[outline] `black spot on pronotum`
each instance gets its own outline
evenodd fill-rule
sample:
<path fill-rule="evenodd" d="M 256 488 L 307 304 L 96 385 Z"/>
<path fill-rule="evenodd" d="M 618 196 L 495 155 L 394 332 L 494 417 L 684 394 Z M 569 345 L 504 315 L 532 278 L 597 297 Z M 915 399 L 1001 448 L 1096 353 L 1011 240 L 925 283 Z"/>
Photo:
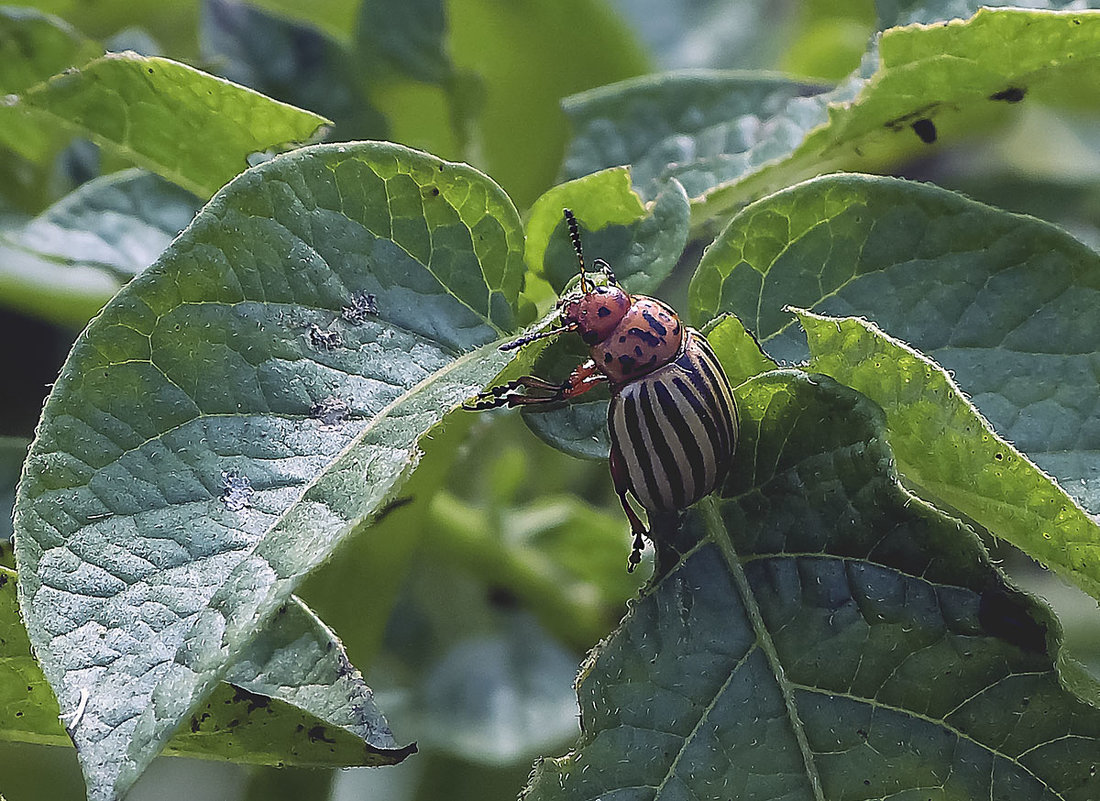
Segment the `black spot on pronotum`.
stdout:
<path fill-rule="evenodd" d="M 937 131 L 935 125 L 931 119 L 927 118 L 922 118 L 912 122 L 911 127 L 923 143 L 927 144 L 931 144 L 935 142 L 937 138 Z"/>
<path fill-rule="evenodd" d="M 1017 103 L 1023 100 L 1026 94 L 1026 89 L 1021 87 L 1010 87 L 988 96 L 991 101 L 999 101 L 1011 103 Z"/>
<path fill-rule="evenodd" d="M 662 323 L 658 321 L 656 317 L 647 311 L 643 311 L 643 318 L 649 323 L 651 327 L 658 335 L 662 336 L 666 335 L 667 331 L 666 327 Z"/>
<path fill-rule="evenodd" d="M 597 315 L 602 318 L 611 315 L 611 310 L 606 307 L 600 307 L 597 311 Z"/>
<path fill-rule="evenodd" d="M 1023 596 L 1012 594 L 1006 590 L 991 590 L 982 594 L 979 606 L 979 622 L 993 635 L 1012 644 L 1029 653 L 1041 654 L 1046 652 L 1047 632 L 1046 625 L 1033 617 Z"/>

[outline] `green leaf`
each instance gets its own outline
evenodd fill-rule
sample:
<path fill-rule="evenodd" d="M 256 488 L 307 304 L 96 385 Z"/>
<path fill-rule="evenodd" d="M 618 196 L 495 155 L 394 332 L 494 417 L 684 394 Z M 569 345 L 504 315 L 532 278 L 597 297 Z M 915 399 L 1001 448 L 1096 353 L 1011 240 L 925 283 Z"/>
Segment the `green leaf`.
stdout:
<path fill-rule="evenodd" d="M 1100 735 L 1100 713 L 1061 684 L 1058 625 L 1046 608 L 1016 589 L 992 566 L 974 533 L 906 492 L 896 481 L 881 412 L 866 399 L 824 377 L 786 370 L 760 376 L 739 387 L 743 439 L 722 498 L 704 500 L 681 532 L 660 537 L 662 572 L 615 633 L 590 656 L 579 681 L 583 733 L 570 755 L 539 764 L 525 798 L 531 801 L 625 797 L 813 801 L 847 798 L 978 799 L 1087 799 L 1097 797 L 1099 778 L 1092 769 Z"/>
<path fill-rule="evenodd" d="M 349 532 L 378 515 L 393 500 L 419 459 L 417 441 L 460 401 L 478 391 L 507 362 L 493 342 L 513 321 L 522 273 L 522 233 L 517 213 L 500 189 L 477 171 L 395 145 L 365 143 L 302 149 L 248 171 L 215 197 L 155 265 L 126 286 L 77 341 L 45 408 L 16 503 L 17 554 L 25 620 L 51 686 L 66 703 L 84 686 L 97 688 L 74 735 L 92 800 L 111 798 L 131 785 L 180 722 L 186 720 L 308 571 L 323 561 Z"/>
<path fill-rule="evenodd" d="M 566 99 L 563 104 L 574 131 L 563 166 L 564 175 L 574 178 L 617 165 L 630 165 L 634 183 L 643 197 L 652 198 L 672 177 L 680 181 L 693 199 L 706 193 L 717 183 L 729 181 L 785 155 L 802 140 L 808 126 L 817 125 L 824 112 L 825 95 L 818 96 L 822 88 L 775 76 L 739 72 L 689 71 L 642 77 L 595 89 Z M 703 176 L 702 164 L 709 164 L 712 174 Z"/>
<path fill-rule="evenodd" d="M 453 78 L 454 69 L 446 52 L 447 18 L 442 0 L 365 0 L 360 6 L 355 46 L 366 65 L 383 64 L 417 80 L 432 84 L 445 85 Z"/>
<path fill-rule="evenodd" d="M 915 24 L 931 24 L 948 20 L 968 18 L 984 7 L 1002 7 L 1016 4 L 999 0 L 982 0 L 978 2 L 971 0 L 892 0 L 876 0 L 875 4 L 880 29 Z M 1033 9 L 1078 11 L 1082 6 L 1093 7 L 1093 3 L 1083 3 L 1073 0 L 1028 0 L 1027 7 Z"/>
<path fill-rule="evenodd" d="M 297 599 L 291 602 L 230 670 L 229 683 L 220 684 L 169 743 L 165 752 L 185 756 L 204 756 L 270 765 L 368 765 L 398 762 L 413 749 L 398 748 L 358 671 L 350 668 L 340 642 Z M 85 697 L 85 711 L 95 695 L 94 686 L 74 698 L 63 720 L 53 693 L 32 654 L 31 645 L 18 612 L 15 571 L 0 568 L 0 741 L 63 745 L 71 743 L 62 722 L 69 727 L 84 725 L 79 699 Z"/>
<path fill-rule="evenodd" d="M 774 151 L 774 162 L 758 173 L 725 170 L 726 155 L 703 158 L 676 171 L 692 196 L 696 219 L 721 215 L 763 194 L 832 166 L 866 169 L 917 151 L 935 141 L 960 139 L 993 124 L 1009 106 L 1025 98 L 1051 104 L 1096 108 L 1096 94 L 1089 89 L 1100 79 L 1100 12 L 1059 12 L 982 8 L 969 20 L 930 26 L 917 25 L 885 31 L 859 71 L 835 90 L 812 103 L 792 101 L 801 116 L 793 123 L 805 133 L 803 137 L 790 130 L 785 137 L 794 144 L 787 156 Z M 785 113 L 771 123 L 789 129 L 793 115 Z"/>
<path fill-rule="evenodd" d="M 199 30 L 200 52 L 211 70 L 228 79 L 288 104 L 313 111 L 333 121 L 335 137 L 342 141 L 386 138 L 386 122 L 364 95 L 364 78 L 346 44 L 312 27 L 300 24 L 234 0 L 203 0 Z"/>
<path fill-rule="evenodd" d="M 102 50 L 62 20 L 27 8 L 0 7 L 0 96 L 23 91 L 67 69 L 101 55 Z M 48 160 L 63 146 L 69 134 L 61 131 L 45 132 L 31 120 L 13 112 L 8 106 L 0 102 L 0 144 L 34 162 L 41 164 Z"/>
<path fill-rule="evenodd" d="M 692 315 L 704 321 L 723 311 L 739 315 L 772 357 L 784 362 L 800 361 L 809 355 L 803 333 L 785 308 L 787 304 L 833 316 L 863 316 L 944 366 L 1002 438 L 1012 442 L 1090 512 L 1100 510 L 1100 432 L 1092 421 L 1100 400 L 1093 355 L 1100 350 L 1100 256 L 1059 229 L 1034 219 L 999 211 L 932 186 L 869 176 L 841 175 L 815 179 L 757 202 L 738 215 L 704 256 L 690 289 Z"/>
<path fill-rule="evenodd" d="M 1096 597 L 1100 597 L 1100 574 L 1096 569 L 1100 555 L 1100 527 L 1055 482 L 995 432 L 947 374 L 934 362 L 880 331 L 873 323 L 852 318 L 834 318 L 796 311 L 808 338 L 811 354 L 810 367 L 856 389 L 878 403 L 887 414 L 889 440 L 904 478 L 920 487 L 924 495 L 946 503 L 1073 581 Z"/>
<path fill-rule="evenodd" d="M 250 155 L 311 139 L 326 120 L 312 113 L 279 103 L 252 91 L 164 58 L 147 58 L 131 53 L 109 54 L 10 97 L 4 116 L 14 113 L 32 121 L 48 132 L 60 129 L 86 136 L 198 195 L 207 197 L 247 166 Z"/>
<path fill-rule="evenodd" d="M 776 368 L 777 364 L 765 355 L 757 341 L 736 316 L 727 314 L 716 318 L 713 325 L 706 326 L 706 336 L 719 358 L 725 373 L 734 387 L 755 376 Z"/>
<path fill-rule="evenodd" d="M 58 322 L 84 324 L 110 299 L 125 282 L 151 264 L 193 217 L 200 204 L 196 197 L 156 176 L 134 169 L 91 180 L 27 223 L 0 230 L 0 296 L 5 306 Z"/>
<path fill-rule="evenodd" d="M 563 209 L 570 207 L 581 225 L 581 238 L 589 271 L 595 258 L 600 257 L 610 264 L 618 282 L 631 293 L 652 294 L 674 269 L 687 243 L 690 210 L 684 189 L 674 180 L 651 202 L 644 204 L 631 187 L 629 173 L 625 168 L 613 168 L 559 185 L 549 190 L 533 205 L 528 218 L 526 259 L 529 271 L 546 279 L 559 295 L 577 275 L 577 261 L 563 216 Z"/>
<path fill-rule="evenodd" d="M 7 93 L 22 91 L 76 64 L 82 63 L 101 54 L 100 48 L 61 19 L 29 8 L 5 7 L 0 9 L 0 92 Z"/>

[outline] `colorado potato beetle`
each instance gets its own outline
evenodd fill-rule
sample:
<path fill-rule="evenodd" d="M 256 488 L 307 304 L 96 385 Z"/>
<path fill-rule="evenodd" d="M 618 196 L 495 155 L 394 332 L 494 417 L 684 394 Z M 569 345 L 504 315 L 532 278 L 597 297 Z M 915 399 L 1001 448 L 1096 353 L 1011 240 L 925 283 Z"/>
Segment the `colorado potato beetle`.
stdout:
<path fill-rule="evenodd" d="M 598 284 L 587 276 L 577 220 L 569 209 L 563 210 L 580 270 L 579 291 L 561 299 L 559 324 L 549 330 L 528 334 L 501 346 L 501 350 L 515 349 L 534 340 L 567 332 L 578 332 L 592 354 L 561 385 L 530 375 L 485 390 L 464 405 L 471 410 L 553 403 L 575 398 L 606 381 L 612 393 L 608 413 L 611 476 L 634 536 L 628 570 L 633 571 L 644 547 L 643 536 L 653 537 L 626 498 L 628 491 L 648 513 L 652 527 L 655 521 L 679 521 L 680 512 L 717 488 L 729 470 L 738 435 L 738 415 L 730 383 L 705 337 L 698 330 L 682 325 L 671 307 L 649 296 L 628 294 L 618 285 L 607 262 L 597 258 L 592 265 L 604 274 L 606 283 Z"/>

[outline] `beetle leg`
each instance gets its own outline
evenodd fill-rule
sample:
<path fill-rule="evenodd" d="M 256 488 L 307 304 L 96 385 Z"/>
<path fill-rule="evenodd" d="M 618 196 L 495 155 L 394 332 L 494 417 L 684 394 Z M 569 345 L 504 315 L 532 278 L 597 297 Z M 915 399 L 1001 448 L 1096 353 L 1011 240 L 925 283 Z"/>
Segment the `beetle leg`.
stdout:
<path fill-rule="evenodd" d="M 607 380 L 607 376 L 598 370 L 593 360 L 589 359 L 574 370 L 565 383 L 556 384 L 534 376 L 526 376 L 489 388 L 463 404 L 463 408 L 474 411 L 486 410 L 506 406 L 510 407 L 558 402 L 576 397 L 588 391 L 602 382 Z"/>
<path fill-rule="evenodd" d="M 641 560 L 641 554 L 644 548 L 643 534 L 648 534 L 645 526 L 629 503 L 627 497 L 628 486 L 626 474 L 621 465 L 621 459 L 616 448 L 612 446 L 609 461 L 611 475 L 614 487 L 630 524 L 633 536 L 632 550 L 628 562 L 628 572 L 633 572 Z"/>

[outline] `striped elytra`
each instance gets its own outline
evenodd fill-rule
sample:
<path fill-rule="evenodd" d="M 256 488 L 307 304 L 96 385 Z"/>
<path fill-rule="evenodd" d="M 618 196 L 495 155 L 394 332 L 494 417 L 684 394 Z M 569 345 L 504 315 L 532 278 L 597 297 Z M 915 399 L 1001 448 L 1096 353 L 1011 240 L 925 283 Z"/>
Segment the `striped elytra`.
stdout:
<path fill-rule="evenodd" d="M 501 346 L 502 350 L 517 348 L 539 338 L 574 331 L 589 345 L 591 357 L 576 368 L 564 383 L 558 384 L 529 375 L 484 391 L 463 406 L 471 411 L 568 401 L 605 382 L 611 389 L 608 422 L 611 441 L 610 466 L 612 479 L 635 538 L 628 568 L 634 570 L 644 546 L 642 535 L 651 536 L 626 497 L 629 492 L 649 514 L 652 522 L 678 521 L 678 513 L 719 487 L 730 467 L 737 441 L 738 417 L 732 389 L 714 352 L 699 331 L 682 325 L 674 311 L 663 302 L 646 296 L 627 294 L 616 282 L 608 264 L 598 259 L 593 263 L 604 275 L 603 285 L 587 278 L 577 222 L 568 208 L 564 213 L 580 267 L 580 291 L 561 300 L 559 326 L 527 335 Z"/>
<path fill-rule="evenodd" d="M 613 452 L 626 476 L 627 487 L 643 507 L 651 512 L 666 512 L 684 509 L 715 490 L 727 474 L 737 441 L 738 425 L 736 408 L 729 382 L 709 345 L 700 333 L 688 327 L 681 352 L 675 360 L 613 390 L 608 416 L 609 428 Z"/>

